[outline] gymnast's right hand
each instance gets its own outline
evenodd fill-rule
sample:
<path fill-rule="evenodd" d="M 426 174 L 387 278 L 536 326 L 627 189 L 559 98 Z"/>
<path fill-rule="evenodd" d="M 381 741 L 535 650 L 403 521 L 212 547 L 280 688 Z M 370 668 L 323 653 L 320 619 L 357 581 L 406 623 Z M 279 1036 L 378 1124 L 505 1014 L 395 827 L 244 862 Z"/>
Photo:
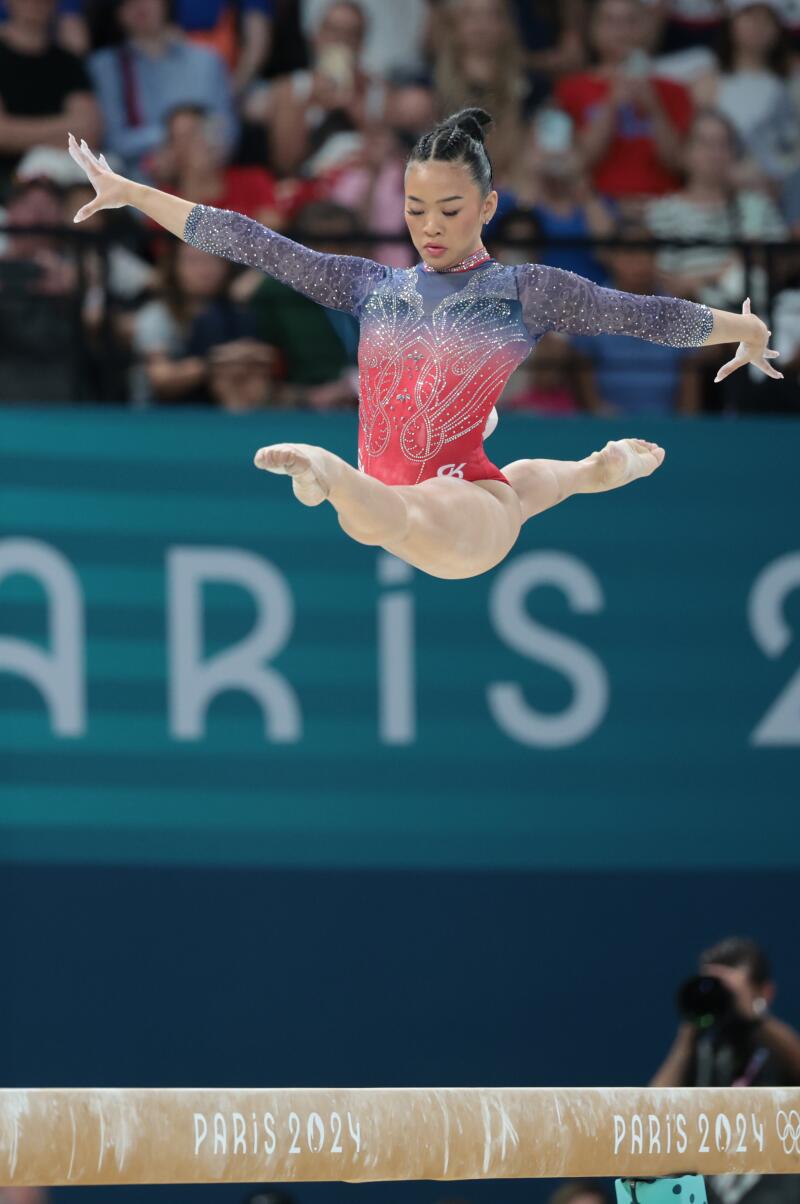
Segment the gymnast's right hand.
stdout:
<path fill-rule="evenodd" d="M 97 195 L 93 200 L 82 207 L 74 216 L 74 222 L 81 222 L 100 210 L 123 207 L 130 202 L 129 195 L 130 181 L 112 171 L 103 155 L 96 157 L 83 139 L 80 145 L 70 132 L 68 142 L 69 152 L 74 161 L 84 170 Z"/>

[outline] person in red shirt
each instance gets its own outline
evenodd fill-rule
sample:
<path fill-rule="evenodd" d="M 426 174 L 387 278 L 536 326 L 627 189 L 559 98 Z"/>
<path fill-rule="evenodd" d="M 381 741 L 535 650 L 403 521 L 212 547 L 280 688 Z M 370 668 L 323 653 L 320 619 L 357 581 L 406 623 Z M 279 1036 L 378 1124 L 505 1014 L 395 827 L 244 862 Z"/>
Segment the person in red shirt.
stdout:
<path fill-rule="evenodd" d="M 167 125 L 167 140 L 151 159 L 150 170 L 162 189 L 172 194 L 188 196 L 200 202 L 236 211 L 277 229 L 284 228 L 298 208 L 313 196 L 314 189 L 305 181 L 279 180 L 266 168 L 256 165 L 230 165 L 225 162 L 222 149 L 214 139 L 207 114 L 199 106 L 183 105 L 172 110 Z"/>
<path fill-rule="evenodd" d="M 595 63 L 589 70 L 564 77 L 556 88 L 556 100 L 576 123 L 579 142 L 597 191 L 621 201 L 636 201 L 674 191 L 681 186 L 682 143 L 692 118 L 692 103 L 688 90 L 678 83 L 651 75 L 645 47 L 648 39 L 648 14 L 641 0 L 599 0 L 592 18 L 590 37 Z"/>

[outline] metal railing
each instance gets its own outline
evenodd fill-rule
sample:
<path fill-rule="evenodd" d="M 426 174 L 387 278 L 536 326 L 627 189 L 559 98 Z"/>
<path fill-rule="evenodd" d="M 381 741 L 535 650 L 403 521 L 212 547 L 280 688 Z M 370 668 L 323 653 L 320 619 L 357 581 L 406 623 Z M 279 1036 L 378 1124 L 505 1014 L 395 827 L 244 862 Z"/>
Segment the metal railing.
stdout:
<path fill-rule="evenodd" d="M 36 400 L 77 402 L 106 400 L 102 381 L 123 375 L 121 367 L 131 354 L 115 327 L 115 314 L 122 308 L 111 292 L 109 255 L 115 243 L 105 235 L 71 227 L 16 227 L 0 229 L 0 375 L 7 377 L 11 360 L 18 380 L 28 356 L 32 376 L 57 354 L 64 360 L 63 386 L 59 396 L 40 397 Z M 508 250 L 536 262 L 549 251 L 588 251 L 602 263 L 606 252 L 646 249 L 657 253 L 662 250 L 703 249 L 736 253 L 741 257 L 744 285 L 743 296 L 763 292 L 764 306 L 754 308 L 771 327 L 776 294 L 794 280 L 800 288 L 800 241 L 772 242 L 697 240 L 570 237 L 562 240 L 505 237 L 488 239 L 492 253 L 502 260 Z M 14 244 L 26 237 L 38 237 L 73 267 L 74 287 L 58 297 L 46 291 L 46 275 L 33 257 L 28 259 L 15 253 Z M 326 233 L 318 239 L 327 247 L 367 255 L 376 244 L 409 245 L 405 234 Z M 89 335 L 84 320 L 86 298 L 90 286 L 102 300 L 101 314 Z M 53 338 L 48 341 L 48 311 L 53 320 Z M 17 330 L 13 321 L 15 301 L 19 308 Z M 756 290 L 756 268 L 763 274 Z M 30 314 L 36 319 L 28 322 L 25 315 Z M 124 395 L 113 399 L 124 402 Z"/>

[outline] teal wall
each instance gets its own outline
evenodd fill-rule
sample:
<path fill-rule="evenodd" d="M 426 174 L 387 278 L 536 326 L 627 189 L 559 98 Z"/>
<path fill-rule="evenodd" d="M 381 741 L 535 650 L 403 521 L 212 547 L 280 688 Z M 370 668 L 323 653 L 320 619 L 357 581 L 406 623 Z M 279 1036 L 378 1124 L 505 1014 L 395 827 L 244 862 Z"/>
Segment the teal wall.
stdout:
<path fill-rule="evenodd" d="M 353 459 L 356 418 L 285 413 L 242 418 L 197 411 L 132 412 L 65 410 L 0 412 L 0 858 L 327 866 L 497 868 L 795 867 L 800 747 L 800 565 L 798 425 L 771 421 L 654 422 L 628 429 L 612 423 L 503 417 L 487 448 L 499 464 L 527 455 L 575 458 L 624 433 L 660 440 L 668 451 L 665 466 L 652 478 L 610 495 L 577 498 L 529 523 L 509 561 L 488 576 L 462 583 L 434 581 L 344 537 L 329 506 L 308 510 L 295 503 L 288 482 L 254 470 L 251 456 L 260 445 L 290 439 L 318 442 Z M 222 691 L 203 704 L 212 677 Z M 262 701 L 241 689 L 243 673 Z"/>

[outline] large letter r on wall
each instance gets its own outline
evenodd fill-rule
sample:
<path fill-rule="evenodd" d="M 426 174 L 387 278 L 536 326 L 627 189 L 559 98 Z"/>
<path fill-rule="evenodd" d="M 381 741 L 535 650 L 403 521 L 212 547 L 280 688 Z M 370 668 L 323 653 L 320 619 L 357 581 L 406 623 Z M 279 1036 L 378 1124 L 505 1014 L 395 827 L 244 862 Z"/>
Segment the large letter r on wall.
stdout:
<path fill-rule="evenodd" d="M 292 597 L 283 575 L 265 559 L 243 549 L 202 547 L 175 547 L 168 552 L 168 599 L 170 663 L 170 718 L 172 735 L 182 739 L 197 740 L 204 736 L 206 712 L 214 696 L 231 689 L 248 692 L 262 706 L 266 738 L 276 742 L 298 742 L 302 733 L 302 718 L 296 694 L 284 677 L 266 663 L 284 647 L 291 634 L 294 619 Z M 258 618 L 252 631 L 236 644 L 203 660 L 203 585 L 214 582 L 238 585 L 250 592 L 257 606 Z"/>

